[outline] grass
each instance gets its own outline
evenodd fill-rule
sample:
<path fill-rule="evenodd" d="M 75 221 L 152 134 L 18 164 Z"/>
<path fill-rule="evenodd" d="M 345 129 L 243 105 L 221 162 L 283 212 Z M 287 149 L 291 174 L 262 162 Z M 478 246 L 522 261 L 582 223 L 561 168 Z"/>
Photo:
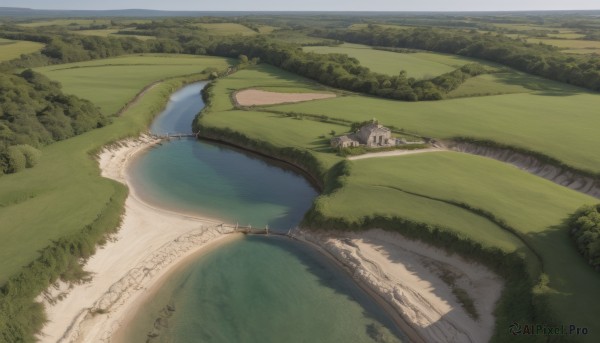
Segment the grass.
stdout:
<path fill-rule="evenodd" d="M 600 41 L 583 40 L 571 39 L 557 39 L 535 38 L 528 38 L 527 41 L 531 43 L 542 43 L 547 45 L 551 45 L 563 49 L 568 53 L 600 53 Z"/>
<path fill-rule="evenodd" d="M 89 36 L 113 37 L 134 37 L 138 39 L 143 40 L 154 39 L 154 36 L 134 35 L 130 35 L 116 34 L 123 29 L 101 29 L 97 30 L 76 30 L 72 33 Z"/>
<path fill-rule="evenodd" d="M 285 30 L 281 29 L 268 34 L 269 39 L 273 40 L 277 42 L 285 43 L 289 43 L 301 45 L 311 45 L 320 44 L 318 45 L 327 44 L 336 44 L 334 40 L 316 37 L 311 37 L 301 32 L 292 30 Z"/>
<path fill-rule="evenodd" d="M 153 116 L 162 108 L 165 98 L 181 84 L 181 80 L 164 82 L 149 90 L 141 100 L 131 107 L 110 125 L 43 148 L 42 159 L 36 167 L 17 174 L 6 175 L 0 178 L 0 238 L 0 257 L 3 262 L 0 266 L 0 284 L 38 256 L 38 252 L 52 241 L 64 236 L 80 232 L 86 225 L 94 221 L 103 210 L 109 199 L 124 186 L 110 180 L 100 177 L 97 164 L 89 154 L 106 144 L 127 136 L 132 136 L 145 129 Z M 103 79 L 107 82 L 95 83 L 90 91 L 100 94 L 112 94 L 110 88 L 123 80 L 120 69 L 112 69 L 108 67 L 104 69 Z M 157 77 L 149 82 L 169 76 L 155 73 L 150 69 L 134 68 L 139 74 L 129 76 L 137 79 L 138 89 L 134 90 L 134 82 L 130 83 L 127 92 L 139 91 L 143 86 L 149 72 Z M 213 58 L 198 58 L 195 66 L 200 71 L 207 67 L 223 68 L 227 63 L 227 59 Z M 75 86 L 65 81 L 65 90 Z M 200 79 L 202 75 L 196 74 L 192 79 Z M 101 60 L 93 62 L 101 65 Z M 175 73 L 170 76 L 177 76 L 182 74 Z M 74 79 L 69 82 L 80 83 Z M 112 76 L 113 82 L 108 82 Z"/>
<path fill-rule="evenodd" d="M 366 216 L 380 215 L 387 217 L 397 216 L 414 221 L 438 226 L 490 248 L 498 248 L 505 252 L 516 252 L 525 258 L 529 272 L 535 278 L 544 273 L 535 289 L 536 300 L 547 301 L 557 320 L 599 330 L 596 319 L 600 314 L 600 303 L 586 305 L 600 287 L 600 276 L 588 267 L 572 245 L 563 221 L 580 206 L 597 202 L 597 200 L 492 159 L 452 152 L 441 152 L 399 157 L 369 159 L 352 161 L 350 172 L 342 187 L 331 194 L 319 197 L 316 205 L 325 216 L 357 221 Z M 571 88 L 560 88 L 550 95 L 549 90 L 505 96 L 484 97 L 424 103 L 404 103 L 357 96 L 343 97 L 268 108 L 311 112 L 361 120 L 369 119 L 374 115 L 399 127 L 411 124 L 441 132 L 466 127 L 472 135 L 483 131 L 482 136 L 503 123 L 514 125 L 510 130 L 505 126 L 496 129 L 510 139 L 517 127 L 528 131 L 528 136 L 539 135 L 547 139 L 531 140 L 533 148 L 549 143 L 551 134 L 545 134 L 547 122 L 564 117 L 564 109 L 571 109 L 568 113 L 587 113 L 580 121 L 571 117 L 555 123 L 554 131 L 576 124 L 587 136 L 581 140 L 593 138 L 595 105 L 579 103 L 594 95 L 577 93 L 561 97 L 559 91 L 566 92 Z M 218 81 L 213 88 L 213 105 L 200 119 L 204 126 L 235 130 L 255 140 L 266 141 L 278 147 L 297 147 L 309 150 L 328 167 L 341 160 L 327 146 L 330 129 L 342 134 L 347 127 L 307 119 L 299 120 L 256 108 L 250 111 L 234 110 L 228 94 L 240 88 L 247 88 L 257 79 L 256 86 L 267 84 L 274 87 L 307 89 L 311 87 L 304 79 L 287 79 L 287 74 L 276 69 L 259 65 L 253 69 L 242 71 Z M 459 204 L 486 211 L 516 230 L 511 233 L 491 220 Z M 455 294 L 469 308 L 469 297 L 457 290 Z M 478 101 L 480 107 L 465 107 L 466 101 Z M 581 155 L 594 156 L 593 144 Z M 524 75 L 519 86 L 530 92 Z M 499 109 L 496 115 L 485 113 L 495 106 Z M 470 120 L 460 119 L 459 114 L 472 116 Z M 556 101 L 563 106 L 551 111 L 558 103 L 542 104 Z M 441 112 L 454 107 L 452 115 Z M 501 323 L 509 323 L 512 318 L 502 318 Z M 538 96 L 539 102 L 527 105 Z M 577 111 L 572 110 L 573 104 L 578 104 Z M 571 140 L 577 140 L 577 135 L 570 135 Z M 505 309 L 503 315 L 512 314 Z M 429 119 L 437 112 L 437 118 Z M 549 82 L 548 87 L 557 85 Z"/>
<path fill-rule="evenodd" d="M 234 92 L 242 89 L 251 88 L 275 92 L 293 93 L 294 92 L 304 93 L 308 92 L 331 91 L 326 87 L 296 75 L 271 66 L 261 64 L 260 66 L 240 71 L 216 82 L 214 86 L 214 91 L 218 96 L 214 98 L 211 104 L 213 111 L 222 111 L 235 109 L 231 101 L 231 97 Z"/>
<path fill-rule="evenodd" d="M 238 35 L 249 36 L 257 34 L 257 32 L 243 25 L 235 23 L 200 23 L 195 25 L 208 30 L 208 33 L 212 35 Z"/>
<path fill-rule="evenodd" d="M 35 42 L 25 41 L 19 41 L 4 39 L 0 39 L 0 62 L 11 60 L 19 57 L 23 54 L 28 54 L 42 50 L 44 48 L 44 44 L 39 43 Z"/>
<path fill-rule="evenodd" d="M 58 81 L 63 85 L 63 92 L 73 94 L 89 100 L 98 105 L 105 114 L 112 115 L 125 105 L 141 88 L 155 81 L 170 77 L 201 73 L 208 66 L 223 68 L 227 66 L 227 60 L 221 58 L 213 57 L 186 55 L 150 54 L 132 55 L 106 59 L 50 66 L 35 69 L 51 79 Z"/>
<path fill-rule="evenodd" d="M 600 173 L 600 160 L 595 147 L 600 145 L 600 136 L 595 132 L 600 123 L 600 118 L 597 114 L 597 109 L 600 105 L 600 96 L 578 88 L 519 73 L 500 73 L 480 76 L 467 81 L 463 87 L 469 87 L 465 94 L 485 89 L 486 94 L 493 92 L 514 94 L 474 97 L 428 102 L 403 102 L 356 95 L 292 104 L 269 106 L 269 110 L 319 115 L 359 122 L 376 118 L 385 125 L 390 125 L 429 137 L 446 138 L 465 136 L 493 140 L 500 143 L 517 146 L 546 154 L 575 167 Z M 320 86 L 304 79 L 269 66 L 260 65 L 253 69 L 241 71 L 217 82 L 214 94 L 225 94 L 214 98 L 212 111 L 219 112 L 234 109 L 230 96 L 235 90 L 254 87 L 275 91 L 318 91 Z M 461 87 L 450 95 L 460 96 Z"/>
<path fill-rule="evenodd" d="M 600 157 L 597 153 L 597 148 L 600 144 L 600 138 L 596 128 L 600 126 L 600 117 L 597 110 L 600 106 L 600 95 L 576 88 L 549 81 L 525 83 L 526 78 L 497 74 L 495 78 L 505 78 L 501 81 L 510 89 L 516 90 L 520 87 L 528 88 L 534 92 L 481 97 L 473 97 L 439 101 L 410 103 L 363 96 L 349 96 L 287 105 L 273 106 L 273 110 L 321 115 L 360 122 L 376 117 L 382 123 L 426 136 L 438 138 L 448 138 L 463 136 L 492 140 L 501 143 L 539 152 L 555 158 L 573 167 L 600 173 Z M 471 82 L 489 82 L 489 79 L 479 79 Z"/>
<path fill-rule="evenodd" d="M 387 51 L 377 50 L 365 45 L 351 44 L 346 43 L 336 47 L 320 46 L 303 47 L 305 51 L 320 53 L 333 53 L 346 54 L 359 60 L 361 64 L 378 73 L 390 75 L 398 75 L 400 71 L 405 70 L 408 76 L 418 79 L 428 79 L 454 70 L 466 64 L 476 62 L 492 66 L 490 63 L 455 55 L 451 55 L 429 52 L 407 53 L 399 53 Z"/>
<path fill-rule="evenodd" d="M 595 320 L 600 314 L 600 303 L 590 301 L 600 286 L 600 275 L 587 266 L 570 242 L 567 228 L 561 223 L 581 205 L 597 203 L 597 199 L 576 192 L 497 161 L 460 153 L 442 152 L 417 155 L 409 155 L 399 158 L 387 158 L 360 160 L 352 162 L 352 172 L 344 188 L 330 196 L 319 199 L 326 213 L 335 217 L 356 218 L 374 213 L 407 217 L 433 224 L 442 224 L 487 245 L 501 245 L 505 249 L 521 249 L 523 244 L 507 238 L 507 234 L 488 224 L 470 219 L 470 215 L 461 208 L 403 192 L 399 189 L 428 197 L 464 203 L 490 212 L 510 225 L 541 255 L 548 278 L 548 283 L 537 290 L 539 294 L 549 299 L 551 307 L 556 311 L 560 323 L 575 323 L 599 330 L 599 323 Z"/>
<path fill-rule="evenodd" d="M 26 27 L 31 27 L 54 26 L 77 27 L 93 25 L 111 25 L 111 19 L 54 19 L 52 20 L 43 20 L 35 21 L 27 23 L 19 23 L 18 25 Z"/>
<path fill-rule="evenodd" d="M 467 80 L 460 86 L 446 95 L 447 98 L 452 98 L 495 95 L 505 94 L 526 93 L 533 93 L 546 90 L 551 90 L 562 87 L 555 82 L 529 75 L 524 73 L 513 71 L 490 74 L 485 74 L 474 77 Z"/>
<path fill-rule="evenodd" d="M 315 153 L 328 168 L 342 159 L 331 152 L 329 141 L 332 131 L 341 134 L 350 130 L 348 126 L 334 124 L 305 119 L 292 118 L 285 115 L 251 110 L 249 111 L 237 110 L 232 101 L 232 94 L 238 90 L 252 88 L 276 92 L 314 92 L 331 91 L 331 89 L 314 82 L 271 66 L 262 64 L 253 68 L 246 69 L 219 80 L 213 86 L 212 91 L 214 95 L 211 99 L 209 111 L 202 116 L 201 120 L 204 125 L 223 129 L 229 127 L 238 129 L 251 139 L 268 141 L 278 147 L 296 147 L 308 149 Z"/>
<path fill-rule="evenodd" d="M 388 24 L 372 24 L 374 25 L 381 28 L 388 29 L 412 29 L 416 27 L 414 26 L 398 25 Z M 359 23 L 361 24 L 353 24 L 348 27 L 349 30 L 360 30 L 368 28 L 369 24 L 363 23 Z"/>
<path fill-rule="evenodd" d="M 262 34 L 269 34 L 278 29 L 278 27 L 266 25 L 260 25 L 258 28 L 259 33 Z"/>

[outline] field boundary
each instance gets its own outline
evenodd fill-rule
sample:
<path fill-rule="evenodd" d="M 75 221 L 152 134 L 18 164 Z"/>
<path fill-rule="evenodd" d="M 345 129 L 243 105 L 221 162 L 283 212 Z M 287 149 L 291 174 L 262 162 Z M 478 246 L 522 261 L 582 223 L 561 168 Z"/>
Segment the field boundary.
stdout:
<path fill-rule="evenodd" d="M 450 150 L 494 159 L 514 166 L 529 173 L 545 179 L 562 186 L 596 198 L 600 199 L 600 176 L 596 173 L 575 168 L 551 157 L 540 153 L 513 146 L 505 145 L 492 141 L 461 137 L 445 141 L 444 143 Z"/>

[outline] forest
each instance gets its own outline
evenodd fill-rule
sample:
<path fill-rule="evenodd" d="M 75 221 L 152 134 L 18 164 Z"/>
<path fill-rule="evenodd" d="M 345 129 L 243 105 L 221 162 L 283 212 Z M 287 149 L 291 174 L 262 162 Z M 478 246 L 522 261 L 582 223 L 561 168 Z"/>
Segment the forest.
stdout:
<path fill-rule="evenodd" d="M 40 74 L 28 69 L 17 75 L 0 73 L 0 174 L 17 172 L 36 165 L 41 153 L 37 148 L 105 125 L 109 122 L 92 103 L 72 95 L 63 94 L 58 83 L 52 81 Z"/>
<path fill-rule="evenodd" d="M 323 37 L 374 46 L 417 49 L 448 53 L 472 57 L 499 63 L 521 71 L 553 80 L 567 83 L 600 92 L 600 59 L 597 55 L 587 56 L 575 56 L 562 53 L 558 48 L 548 45 L 531 43 L 501 35 L 497 35 L 475 31 L 432 28 L 415 28 L 399 30 L 387 28 L 375 25 L 370 25 L 360 30 L 317 30 L 313 33 Z"/>

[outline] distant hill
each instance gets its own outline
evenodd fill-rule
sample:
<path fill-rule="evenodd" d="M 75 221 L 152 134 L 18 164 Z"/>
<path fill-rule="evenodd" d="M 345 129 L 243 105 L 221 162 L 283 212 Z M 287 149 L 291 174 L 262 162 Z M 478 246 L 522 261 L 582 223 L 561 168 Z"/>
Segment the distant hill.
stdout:
<path fill-rule="evenodd" d="M 105 10 L 43 10 L 26 8 L 8 7 L 0 7 L 0 16 L 21 17 L 41 17 L 45 18 L 84 17 L 176 17 L 217 16 L 221 17 L 247 15 L 252 12 L 211 11 L 166 11 L 142 9 Z"/>
<path fill-rule="evenodd" d="M 315 15 L 324 14 L 328 15 L 353 16 L 361 15 L 372 16 L 409 16 L 430 15 L 435 13 L 440 14 L 463 16 L 491 16 L 500 14 L 505 15 L 509 14 L 522 15 L 575 15 L 600 16 L 600 10 L 542 11 L 516 11 L 494 12 L 404 12 L 382 11 L 352 12 L 294 11 L 179 11 L 166 11 L 160 10 L 138 9 L 104 10 L 47 10 L 13 7 L 0 7 L 0 17 L 42 18 L 101 17 L 197 17 L 204 16 L 229 17 L 255 15 Z"/>

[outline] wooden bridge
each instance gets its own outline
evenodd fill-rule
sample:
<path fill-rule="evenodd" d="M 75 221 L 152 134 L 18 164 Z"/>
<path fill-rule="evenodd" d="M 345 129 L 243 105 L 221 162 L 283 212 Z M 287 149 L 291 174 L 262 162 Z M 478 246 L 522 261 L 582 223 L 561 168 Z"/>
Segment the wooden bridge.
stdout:
<path fill-rule="evenodd" d="M 234 228 L 234 232 L 242 233 L 246 235 L 272 235 L 279 236 L 294 237 L 291 233 L 292 229 L 291 229 L 287 232 L 288 233 L 284 232 L 273 231 L 269 229 L 268 225 L 264 228 L 254 228 L 251 226 L 242 226 L 236 225 Z"/>
<path fill-rule="evenodd" d="M 173 133 L 159 134 L 149 133 L 149 136 L 156 139 L 163 139 L 180 138 L 193 137 L 197 138 L 199 133 L 200 132 L 195 132 L 197 133 Z"/>

